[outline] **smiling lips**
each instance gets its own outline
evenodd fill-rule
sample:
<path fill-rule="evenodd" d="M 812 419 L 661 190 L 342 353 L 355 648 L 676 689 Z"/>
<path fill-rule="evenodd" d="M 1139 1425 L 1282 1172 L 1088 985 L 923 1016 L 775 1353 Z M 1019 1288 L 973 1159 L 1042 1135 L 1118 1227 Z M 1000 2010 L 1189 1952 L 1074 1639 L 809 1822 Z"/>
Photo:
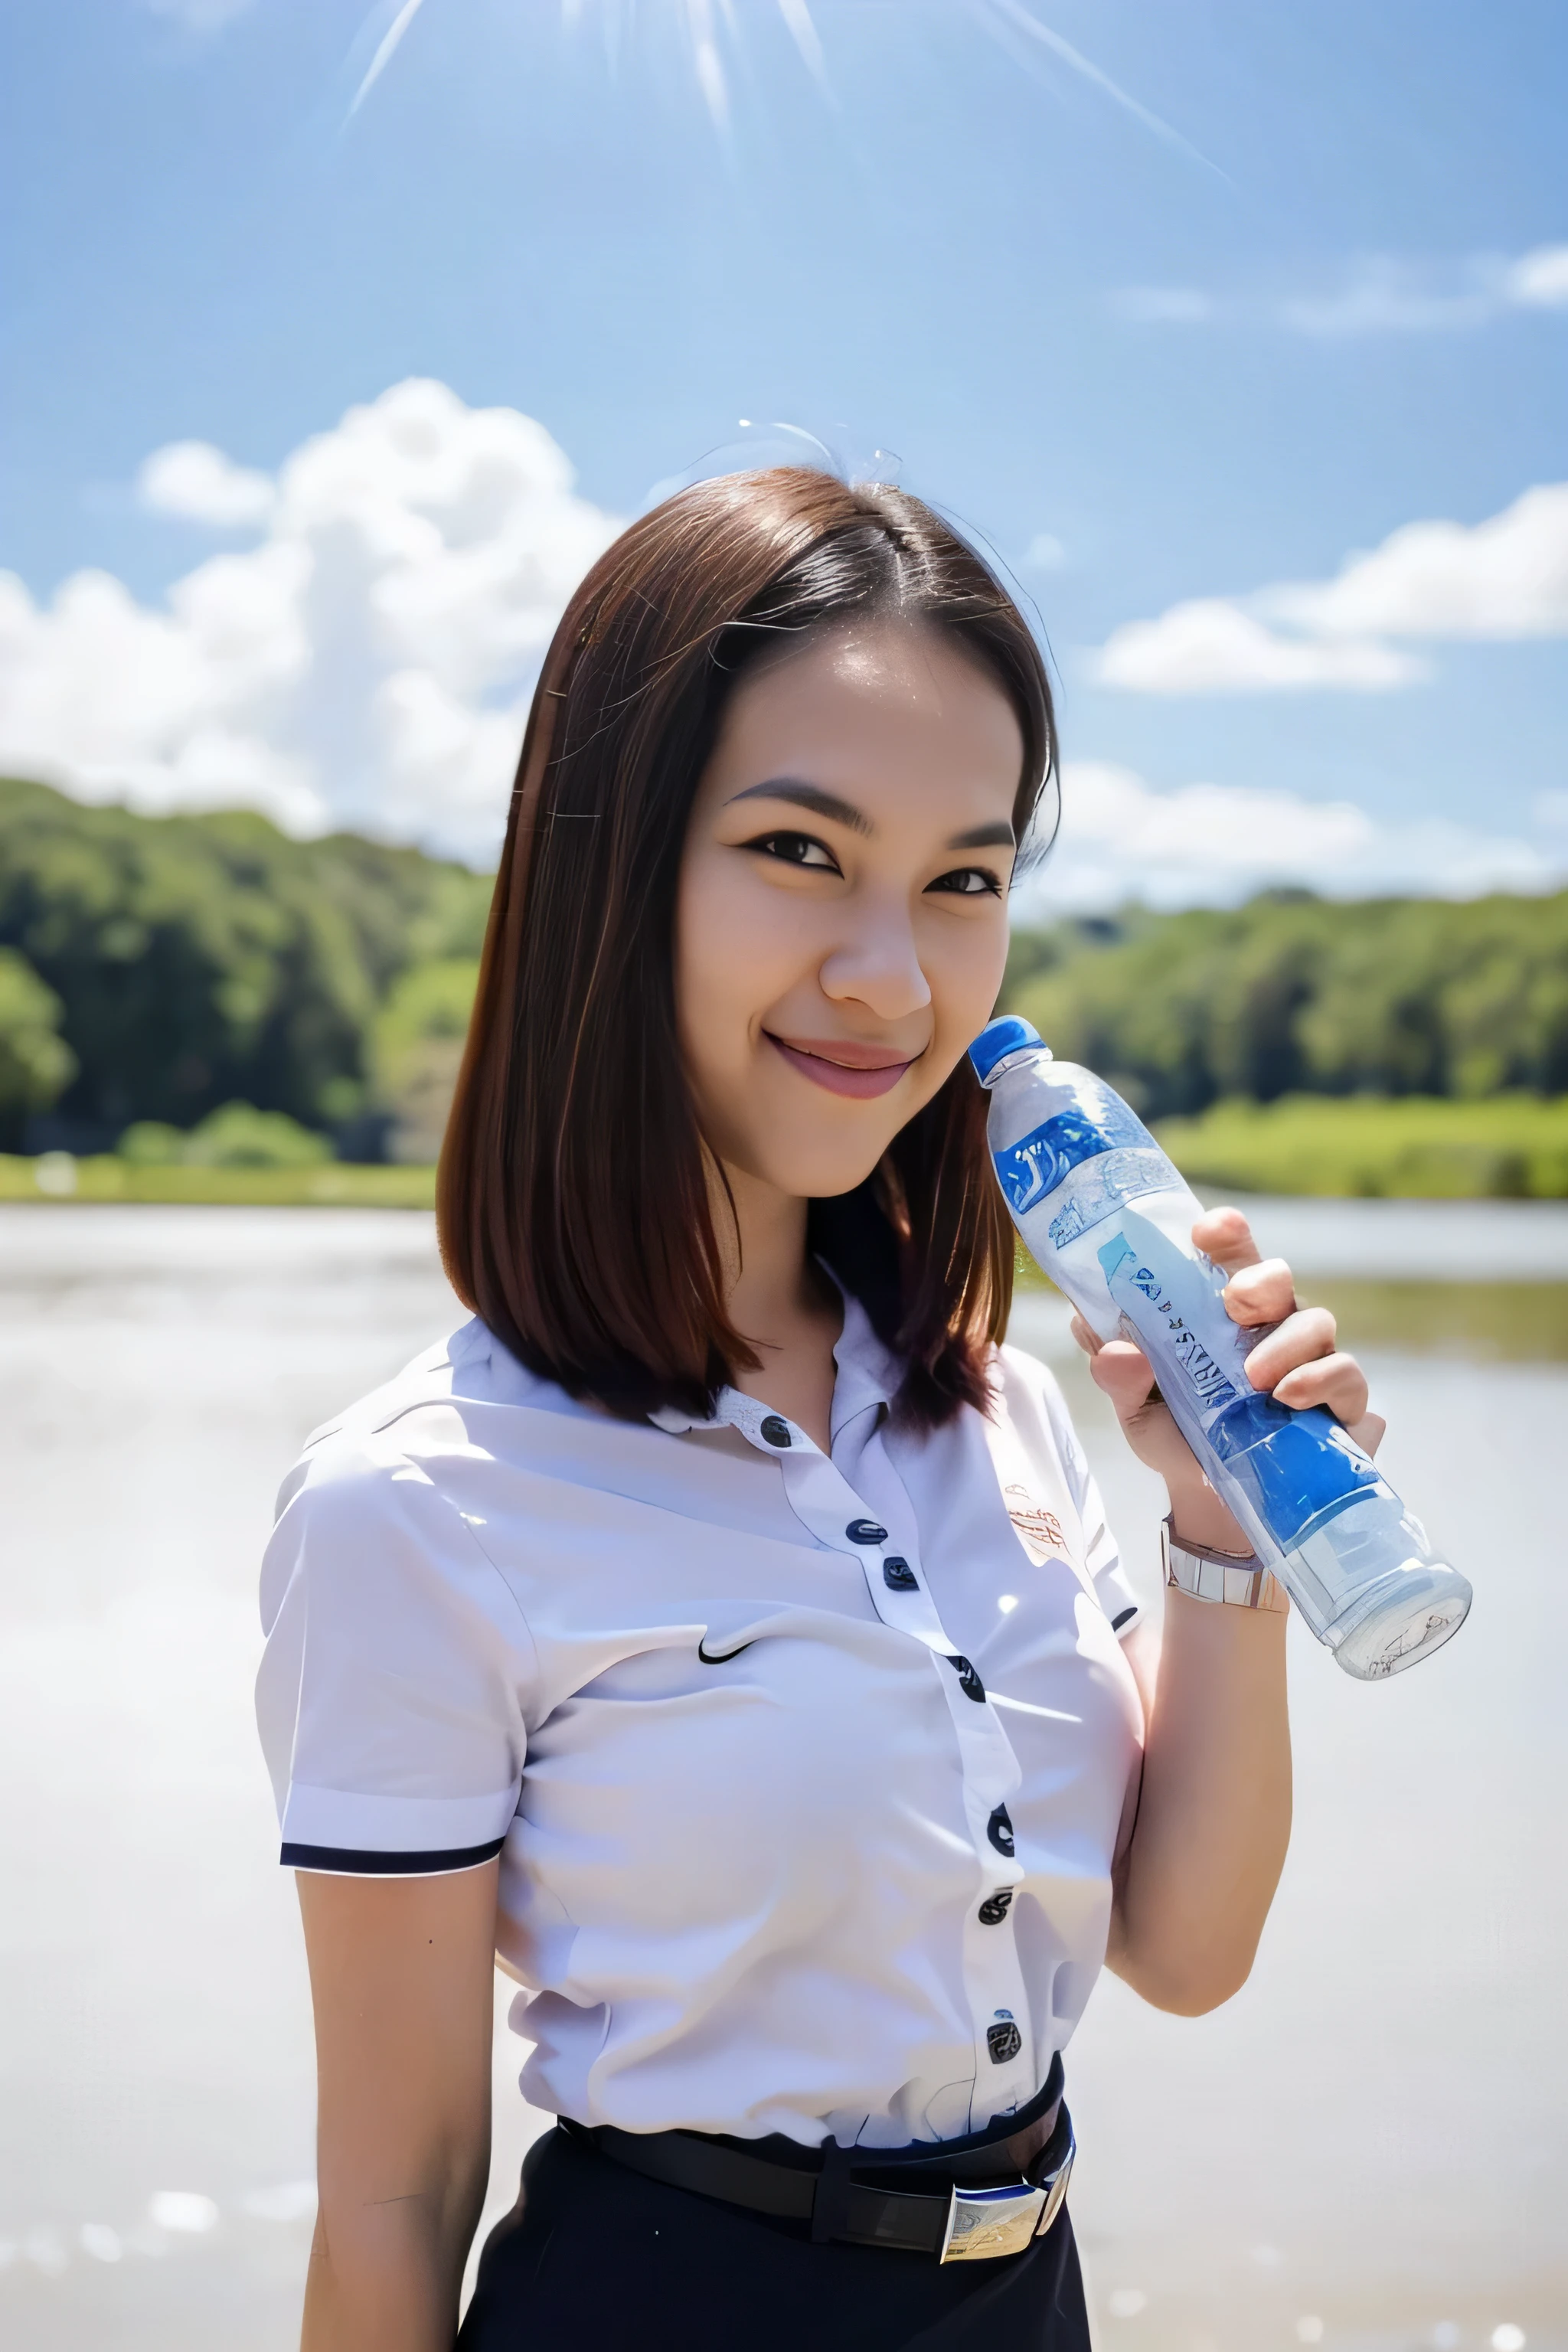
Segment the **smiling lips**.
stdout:
<path fill-rule="evenodd" d="M 839 1040 L 813 1040 L 787 1043 L 771 1032 L 763 1033 L 790 1066 L 819 1086 L 838 1095 L 865 1099 L 887 1094 L 899 1081 L 917 1056 L 890 1056 L 887 1049 Z"/>

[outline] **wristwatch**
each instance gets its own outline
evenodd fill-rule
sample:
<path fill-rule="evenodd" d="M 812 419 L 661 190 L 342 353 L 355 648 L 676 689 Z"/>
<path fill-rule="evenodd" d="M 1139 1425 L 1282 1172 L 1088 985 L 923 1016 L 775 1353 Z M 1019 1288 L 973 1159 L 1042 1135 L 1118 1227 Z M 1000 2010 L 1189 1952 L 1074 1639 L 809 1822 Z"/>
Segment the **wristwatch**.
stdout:
<path fill-rule="evenodd" d="M 1176 1540 L 1169 1516 L 1160 1524 L 1163 1581 L 1198 1600 L 1278 1612 L 1289 1611 L 1289 1596 L 1273 1573 L 1263 1566 L 1255 1554 L 1227 1554 Z"/>

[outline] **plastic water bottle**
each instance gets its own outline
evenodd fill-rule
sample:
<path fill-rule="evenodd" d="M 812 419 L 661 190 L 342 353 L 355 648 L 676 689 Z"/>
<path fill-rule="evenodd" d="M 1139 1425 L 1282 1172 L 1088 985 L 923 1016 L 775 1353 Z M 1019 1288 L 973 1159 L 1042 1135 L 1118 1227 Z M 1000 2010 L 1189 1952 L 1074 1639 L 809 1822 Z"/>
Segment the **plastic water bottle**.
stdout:
<path fill-rule="evenodd" d="M 1265 1564 L 1280 1579 L 1311 1631 L 1352 1676 L 1374 1681 L 1401 1671 L 1442 1645 L 1461 1625 L 1472 1600 L 1468 1581 L 1435 1554 L 1424 1528 L 1344 1429 L 1323 1407 L 1292 1411 L 1253 1388 L 1243 1365 L 1258 1337 L 1231 1321 L 1222 1299 L 1227 1277 L 1194 1247 L 1190 1234 L 1203 1209 L 1168 1157 L 1117 1092 L 1084 1067 L 1057 1061 L 1028 1022 L 1009 1016 L 991 1022 L 969 1051 L 979 1078 L 991 1093 L 987 1131 L 994 1166 L 1015 1222 L 1034 1258 L 1101 1339 L 1132 1338 L 1151 1360 L 1161 1394 L 1208 1478 Z"/>

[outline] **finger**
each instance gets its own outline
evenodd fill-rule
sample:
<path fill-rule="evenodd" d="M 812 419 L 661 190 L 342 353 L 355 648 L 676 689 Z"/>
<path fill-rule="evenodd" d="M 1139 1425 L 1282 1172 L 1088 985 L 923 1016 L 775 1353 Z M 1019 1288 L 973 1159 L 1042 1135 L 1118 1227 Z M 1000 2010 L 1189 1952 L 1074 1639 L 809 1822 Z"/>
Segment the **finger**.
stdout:
<path fill-rule="evenodd" d="M 1295 1310 L 1297 1305 L 1292 1273 L 1284 1260 L 1276 1258 L 1262 1260 L 1236 1273 L 1222 1294 L 1226 1309 L 1234 1321 L 1247 1328 L 1280 1323 Z"/>
<path fill-rule="evenodd" d="M 1092 1358 L 1097 1355 L 1103 1344 L 1098 1335 L 1081 1316 L 1075 1311 L 1071 1318 L 1070 1325 L 1071 1335 L 1081 1349 Z"/>
<path fill-rule="evenodd" d="M 1369 1412 L 1352 1423 L 1346 1424 L 1348 1433 L 1369 1456 L 1374 1457 L 1386 1430 L 1386 1423 L 1381 1415 Z"/>
<path fill-rule="evenodd" d="M 1101 1344 L 1091 1360 L 1090 1373 L 1096 1384 L 1108 1397 L 1123 1423 L 1135 1417 L 1147 1403 L 1153 1385 L 1152 1368 L 1144 1353 L 1131 1342 L 1118 1340 Z"/>
<path fill-rule="evenodd" d="M 1348 1427 L 1360 1422 L 1367 1413 L 1370 1391 L 1364 1373 L 1353 1356 L 1338 1350 L 1288 1373 L 1274 1388 L 1275 1400 L 1299 1411 L 1313 1405 L 1322 1405 Z"/>
<path fill-rule="evenodd" d="M 1338 1341 L 1334 1317 L 1324 1307 L 1300 1309 L 1289 1316 L 1252 1349 L 1246 1360 L 1247 1375 L 1256 1389 L 1269 1391 L 1298 1368 L 1333 1354 Z"/>
<path fill-rule="evenodd" d="M 1194 1243 L 1207 1257 L 1231 1274 L 1256 1264 L 1260 1258 L 1247 1219 L 1240 1211 L 1231 1206 L 1206 1211 L 1192 1226 Z"/>

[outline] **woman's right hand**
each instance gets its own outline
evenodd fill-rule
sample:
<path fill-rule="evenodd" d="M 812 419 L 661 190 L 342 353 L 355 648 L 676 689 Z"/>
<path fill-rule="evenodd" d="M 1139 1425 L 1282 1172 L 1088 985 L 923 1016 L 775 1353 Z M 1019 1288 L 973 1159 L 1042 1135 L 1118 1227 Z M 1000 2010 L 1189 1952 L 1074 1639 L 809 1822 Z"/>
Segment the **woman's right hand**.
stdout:
<path fill-rule="evenodd" d="M 1244 1213 L 1232 1206 L 1206 1211 L 1193 1227 L 1193 1244 L 1228 1276 L 1224 1301 L 1232 1321 L 1258 1335 L 1245 1365 L 1252 1387 L 1294 1408 L 1325 1406 L 1369 1454 L 1374 1454 L 1384 1432 L 1384 1419 L 1370 1411 L 1366 1377 L 1355 1359 L 1339 1348 L 1334 1318 L 1325 1307 L 1300 1308 L 1289 1267 L 1280 1259 L 1262 1260 Z M 1110 1402 L 1133 1453 L 1165 1480 L 1176 1538 L 1243 1556 L 1250 1553 L 1250 1541 L 1213 1489 L 1165 1404 L 1156 1396 L 1153 1369 L 1141 1349 L 1127 1339 L 1101 1342 L 1080 1316 L 1073 1316 L 1073 1337 L 1090 1357 L 1091 1378 Z"/>
<path fill-rule="evenodd" d="M 318 2217 L 306 2291 L 300 2352 L 453 2352 L 463 2269 L 487 2189 L 490 2144 L 490 2079 L 498 1863 L 437 1876 L 401 1879 L 298 1873 L 314 2009 L 318 2067 Z"/>

